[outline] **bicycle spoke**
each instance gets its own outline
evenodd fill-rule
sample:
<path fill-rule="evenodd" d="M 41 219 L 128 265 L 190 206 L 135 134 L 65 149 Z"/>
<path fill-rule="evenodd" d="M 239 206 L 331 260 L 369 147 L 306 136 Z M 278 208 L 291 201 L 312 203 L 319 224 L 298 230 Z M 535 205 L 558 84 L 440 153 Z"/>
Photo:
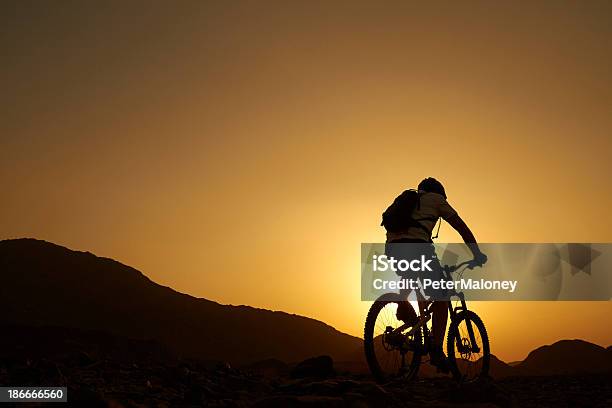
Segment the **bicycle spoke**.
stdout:
<path fill-rule="evenodd" d="M 474 379 L 481 373 L 482 369 L 484 353 L 484 347 L 480 331 L 476 325 L 470 321 L 469 323 L 472 327 L 475 342 L 472 342 L 469 333 L 467 320 L 462 320 L 457 328 L 455 344 L 461 345 L 461 349 L 456 350 L 458 359 L 457 364 L 465 379 L 470 380 Z M 473 351 L 475 346 L 479 348 L 478 352 Z"/>

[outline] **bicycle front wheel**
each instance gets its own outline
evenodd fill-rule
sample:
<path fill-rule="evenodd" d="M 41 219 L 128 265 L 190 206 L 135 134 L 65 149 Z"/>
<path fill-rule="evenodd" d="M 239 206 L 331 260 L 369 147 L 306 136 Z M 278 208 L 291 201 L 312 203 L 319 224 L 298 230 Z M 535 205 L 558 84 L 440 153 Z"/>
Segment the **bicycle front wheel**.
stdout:
<path fill-rule="evenodd" d="M 453 320 L 450 326 L 447 339 L 447 353 L 451 371 L 453 375 L 458 381 L 469 382 L 488 375 L 490 362 L 490 346 L 487 332 L 484 324 L 478 315 L 471 311 L 463 311 L 458 314 L 456 319 Z"/>

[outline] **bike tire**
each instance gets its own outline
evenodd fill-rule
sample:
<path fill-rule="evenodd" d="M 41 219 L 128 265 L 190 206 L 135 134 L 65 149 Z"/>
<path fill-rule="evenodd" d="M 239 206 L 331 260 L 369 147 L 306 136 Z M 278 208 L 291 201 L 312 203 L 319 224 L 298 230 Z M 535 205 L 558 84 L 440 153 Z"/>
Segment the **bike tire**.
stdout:
<path fill-rule="evenodd" d="M 372 374 L 377 382 L 382 383 L 386 382 L 392 379 L 388 372 L 382 369 L 376 351 L 378 341 L 382 342 L 381 336 L 376 336 L 374 332 L 377 319 L 380 312 L 388 305 L 394 303 L 398 302 L 386 300 L 384 301 L 375 301 L 372 305 L 367 316 L 364 329 L 364 349 L 366 360 Z M 405 372 L 396 374 L 407 381 L 414 379 L 418 372 L 421 360 L 421 353 L 414 350 L 405 370 Z M 414 333 L 413 341 L 417 344 L 422 345 L 422 340 L 421 329 Z"/>
<path fill-rule="evenodd" d="M 489 340 L 485 325 L 479 316 L 472 311 L 463 311 L 458 313 L 457 318 L 452 321 L 448 331 L 447 342 L 447 353 L 450 369 L 453 376 L 457 381 L 468 382 L 476 380 L 479 378 L 488 376 L 490 365 L 490 347 Z M 478 331 L 482 345 L 482 357 L 474 362 L 464 359 L 455 347 L 457 338 L 462 339 L 462 334 L 460 328 L 461 323 L 469 320 L 472 324 L 473 329 Z M 464 374 L 465 369 L 472 367 L 474 371 L 474 375 L 469 377 Z"/>

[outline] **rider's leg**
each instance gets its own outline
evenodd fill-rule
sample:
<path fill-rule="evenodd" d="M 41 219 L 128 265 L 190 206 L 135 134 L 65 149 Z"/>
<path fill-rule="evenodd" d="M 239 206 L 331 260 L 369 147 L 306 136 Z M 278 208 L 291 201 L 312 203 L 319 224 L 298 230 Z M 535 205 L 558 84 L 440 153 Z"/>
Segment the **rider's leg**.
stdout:
<path fill-rule="evenodd" d="M 433 319 L 432 324 L 432 338 L 431 363 L 437 367 L 439 371 L 448 372 L 448 364 L 443 349 L 443 342 L 448 316 L 448 302 L 444 301 L 435 301 L 432 306 Z"/>
<path fill-rule="evenodd" d="M 402 321 L 410 325 L 414 325 L 418 320 L 416 313 L 412 305 L 407 300 L 405 301 L 398 302 L 398 305 L 396 315 L 397 319 Z M 405 290 L 400 290 L 400 294 L 401 298 L 407 299 L 410 292 Z"/>
<path fill-rule="evenodd" d="M 438 349 L 442 350 L 442 348 L 448 317 L 448 302 L 444 301 L 437 301 L 433 303 L 432 308 L 433 315 L 432 328 L 433 345 Z"/>

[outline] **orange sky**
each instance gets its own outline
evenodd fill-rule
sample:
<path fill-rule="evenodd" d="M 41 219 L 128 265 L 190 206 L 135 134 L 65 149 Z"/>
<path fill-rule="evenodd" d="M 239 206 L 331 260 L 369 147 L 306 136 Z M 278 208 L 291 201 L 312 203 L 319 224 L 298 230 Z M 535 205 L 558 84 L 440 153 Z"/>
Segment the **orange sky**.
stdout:
<path fill-rule="evenodd" d="M 139 6 L 17 2 L 3 5 L 1 47 L 0 181 L 4 187 L 0 224 L 3 238 L 32 236 L 113 258 L 140 269 L 153 279 L 181 291 L 226 303 L 251 305 L 312 316 L 359 336 L 368 304 L 359 300 L 359 243 L 385 240 L 379 214 L 402 188 L 413 187 L 423 176 L 434 176 L 446 183 L 449 200 L 483 242 L 612 242 L 610 163 L 612 120 L 612 7 L 609 2 L 516 4 L 450 3 L 424 8 L 401 2 L 342 5 L 328 2 L 193 2 L 176 4 L 147 2 Z M 522 359 L 531 348 L 563 338 L 582 338 L 608 346 L 612 341 L 609 325 L 612 303 L 521 303 L 474 304 L 488 325 L 493 353 L 507 360 Z M 444 224 L 439 241 L 457 241 L 459 237 Z"/>

